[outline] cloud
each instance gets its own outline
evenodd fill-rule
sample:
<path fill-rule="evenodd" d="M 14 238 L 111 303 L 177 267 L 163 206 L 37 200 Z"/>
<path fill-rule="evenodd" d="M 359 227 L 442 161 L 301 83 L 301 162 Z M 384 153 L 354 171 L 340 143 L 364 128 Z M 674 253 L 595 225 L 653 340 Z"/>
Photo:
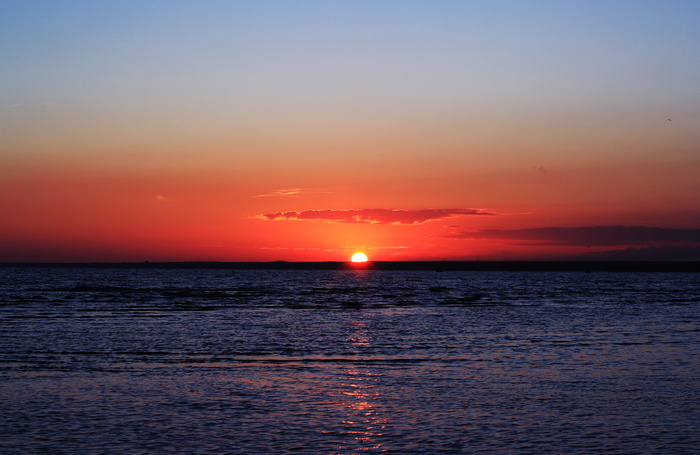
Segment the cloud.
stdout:
<path fill-rule="evenodd" d="M 291 188 L 287 189 L 283 189 L 274 191 L 271 193 L 255 195 L 253 196 L 254 198 L 269 197 L 300 197 L 307 194 L 329 194 L 333 192 L 329 190 L 321 188 Z"/>
<path fill-rule="evenodd" d="M 426 209 L 410 210 L 388 209 L 327 209 L 325 210 L 311 210 L 279 212 L 260 215 L 256 218 L 267 220 L 308 220 L 344 223 L 381 224 L 415 225 L 455 216 L 477 215 L 484 216 L 490 216 L 496 214 L 478 209 Z"/>
<path fill-rule="evenodd" d="M 564 246 L 628 246 L 658 244 L 662 243 L 671 244 L 700 244 L 700 229 L 674 229 L 638 226 L 598 226 L 596 227 L 548 227 L 524 229 L 506 230 L 491 229 L 459 233 L 448 237 L 453 238 L 507 240 L 539 245 Z"/>
<path fill-rule="evenodd" d="M 578 260 L 605 260 L 628 261 L 700 261 L 700 246 L 662 245 L 664 246 L 634 247 L 630 247 L 621 249 L 590 253 L 583 256 L 572 258 Z"/>
<path fill-rule="evenodd" d="M 178 203 L 178 201 L 164 196 L 162 195 L 156 195 L 155 197 L 156 201 L 164 203 Z"/>

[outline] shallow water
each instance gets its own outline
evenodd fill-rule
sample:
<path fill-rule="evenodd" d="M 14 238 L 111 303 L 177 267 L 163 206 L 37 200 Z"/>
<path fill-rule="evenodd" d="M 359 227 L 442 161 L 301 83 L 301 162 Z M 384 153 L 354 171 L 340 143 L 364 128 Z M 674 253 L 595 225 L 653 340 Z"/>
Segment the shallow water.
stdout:
<path fill-rule="evenodd" d="M 343 270 L 206 270 L 182 269 L 0 268 L 0 453 L 150 453 L 254 454 L 466 453 L 573 454 L 700 453 L 700 281 L 696 274 L 652 273 L 458 272 Z"/>

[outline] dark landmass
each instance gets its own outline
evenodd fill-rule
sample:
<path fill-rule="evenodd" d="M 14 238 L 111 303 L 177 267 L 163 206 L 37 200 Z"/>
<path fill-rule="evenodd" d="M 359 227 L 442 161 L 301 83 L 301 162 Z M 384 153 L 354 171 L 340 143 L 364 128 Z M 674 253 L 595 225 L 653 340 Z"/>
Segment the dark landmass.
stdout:
<path fill-rule="evenodd" d="M 77 267 L 172 269 L 264 269 L 335 270 L 411 270 L 440 272 L 449 271 L 557 271 L 580 272 L 691 272 L 696 273 L 700 272 L 700 261 L 374 261 L 366 263 L 332 262 L 290 262 L 284 261 L 264 262 L 147 262 L 99 263 L 0 263 L 0 267 Z"/>

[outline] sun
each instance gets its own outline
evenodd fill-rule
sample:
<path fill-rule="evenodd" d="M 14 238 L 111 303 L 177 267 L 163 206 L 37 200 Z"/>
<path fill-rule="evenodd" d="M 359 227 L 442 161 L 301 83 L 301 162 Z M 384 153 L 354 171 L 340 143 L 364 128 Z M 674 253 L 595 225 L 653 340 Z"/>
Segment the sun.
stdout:
<path fill-rule="evenodd" d="M 356 252 L 351 258 L 351 262 L 356 263 L 368 262 L 368 258 L 364 253 L 360 252 Z"/>

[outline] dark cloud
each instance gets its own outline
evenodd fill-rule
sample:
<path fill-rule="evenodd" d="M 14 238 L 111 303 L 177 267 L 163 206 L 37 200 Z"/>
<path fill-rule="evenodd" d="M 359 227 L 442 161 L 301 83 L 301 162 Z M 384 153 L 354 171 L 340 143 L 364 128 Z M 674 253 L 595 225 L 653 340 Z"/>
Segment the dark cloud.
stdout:
<path fill-rule="evenodd" d="M 700 246 L 662 245 L 664 246 L 640 247 L 632 247 L 621 249 L 592 253 L 570 259 L 582 260 L 629 261 L 700 261 Z"/>
<path fill-rule="evenodd" d="M 258 217 L 267 220 L 311 220 L 330 221 L 344 223 L 395 224 L 409 225 L 422 224 L 427 222 L 455 216 L 476 215 L 487 216 L 496 214 L 476 209 L 429 209 L 409 210 L 387 209 L 328 209 L 326 210 L 311 210 L 279 212 L 261 215 Z"/>
<path fill-rule="evenodd" d="M 449 237 L 456 238 L 509 240 L 515 242 L 546 246 L 626 246 L 660 244 L 700 244 L 700 229 L 674 229 L 638 226 L 598 226 L 596 227 L 549 227 L 509 230 L 502 230 L 494 229 L 456 234 Z"/>

